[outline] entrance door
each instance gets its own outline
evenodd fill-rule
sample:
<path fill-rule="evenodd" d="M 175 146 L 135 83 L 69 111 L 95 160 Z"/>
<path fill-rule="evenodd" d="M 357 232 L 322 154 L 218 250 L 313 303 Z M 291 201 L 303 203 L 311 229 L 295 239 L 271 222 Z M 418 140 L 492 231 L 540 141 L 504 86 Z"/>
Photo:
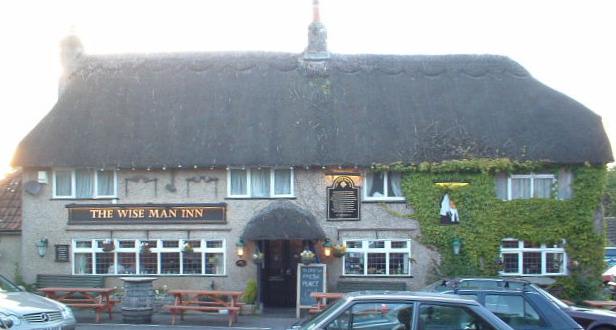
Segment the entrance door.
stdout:
<path fill-rule="evenodd" d="M 266 306 L 287 307 L 294 307 L 296 303 L 296 297 L 297 265 L 303 246 L 302 240 L 273 240 L 264 242 L 264 256 L 265 256 L 262 280 L 262 288 L 263 302 Z"/>

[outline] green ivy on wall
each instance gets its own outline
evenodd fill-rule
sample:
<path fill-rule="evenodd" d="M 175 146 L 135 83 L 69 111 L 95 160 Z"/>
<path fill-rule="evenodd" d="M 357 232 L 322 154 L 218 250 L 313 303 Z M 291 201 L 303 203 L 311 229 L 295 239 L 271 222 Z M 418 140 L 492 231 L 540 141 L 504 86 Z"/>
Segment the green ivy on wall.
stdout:
<path fill-rule="evenodd" d="M 497 262 L 502 238 L 513 238 L 546 244 L 566 241 L 565 249 L 570 261 L 574 260 L 580 265 L 569 271 L 569 276 L 557 277 L 557 283 L 563 287 L 563 297 L 576 300 L 594 297 L 600 286 L 600 275 L 605 266 L 603 260 L 604 237 L 594 231 L 594 213 L 599 204 L 606 183 L 606 171 L 604 167 L 586 165 L 570 168 L 574 174 L 573 196 L 570 200 L 538 199 L 503 201 L 496 197 L 495 173 L 527 173 L 533 171 L 540 173 L 557 173 L 560 168 L 535 162 L 517 162 L 506 159 L 478 159 L 430 163 L 408 166 L 397 164 L 386 166 L 375 166 L 375 170 L 399 170 L 405 173 L 402 185 L 407 200 L 416 212 L 409 217 L 419 221 L 422 234 L 422 243 L 436 248 L 441 256 L 440 273 L 445 276 L 497 276 L 500 267 Z M 440 224 L 440 202 L 445 190 L 434 184 L 434 181 L 452 179 L 470 182 L 467 186 L 447 191 L 456 204 L 461 224 L 444 226 Z M 452 243 L 455 238 L 462 239 L 462 249 L 459 255 L 453 255 Z"/>

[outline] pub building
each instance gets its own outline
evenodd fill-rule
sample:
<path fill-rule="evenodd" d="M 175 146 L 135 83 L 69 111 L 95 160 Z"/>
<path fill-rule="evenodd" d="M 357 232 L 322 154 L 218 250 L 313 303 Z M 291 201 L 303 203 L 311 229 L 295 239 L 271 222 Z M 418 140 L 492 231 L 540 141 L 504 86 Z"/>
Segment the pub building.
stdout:
<path fill-rule="evenodd" d="M 402 173 L 373 170 L 375 164 L 414 164 L 464 158 L 467 152 L 486 158 L 504 157 L 537 160 L 549 159 L 562 163 L 606 163 L 612 158 L 600 118 L 580 104 L 538 82 L 525 69 L 507 57 L 488 55 L 411 56 L 407 55 L 342 55 L 328 52 L 325 32 L 315 3 L 314 20 L 309 26 L 308 46 L 302 53 L 230 52 L 98 56 L 87 54 L 77 36 L 68 36 L 61 44 L 61 58 L 64 68 L 58 101 L 48 115 L 21 141 L 12 163 L 23 171 L 21 267 L 25 282 L 35 282 L 37 274 L 104 275 L 106 286 L 122 286 L 120 276 L 156 276 L 155 287 L 194 289 L 208 288 L 242 290 L 248 280 L 256 279 L 264 306 L 296 306 L 297 266 L 304 250 L 314 251 L 316 263 L 326 264 L 327 287 L 333 292 L 341 281 L 401 283 L 403 288 L 418 289 L 431 279 L 440 254 L 419 242 L 421 230 L 401 186 Z M 443 217 L 457 219 L 453 202 L 446 200 Z M 346 253 L 340 257 L 330 254 L 330 245 L 346 244 Z M 567 146 L 566 154 L 554 146 L 556 140 Z M 574 132 L 566 118 L 578 118 Z"/>

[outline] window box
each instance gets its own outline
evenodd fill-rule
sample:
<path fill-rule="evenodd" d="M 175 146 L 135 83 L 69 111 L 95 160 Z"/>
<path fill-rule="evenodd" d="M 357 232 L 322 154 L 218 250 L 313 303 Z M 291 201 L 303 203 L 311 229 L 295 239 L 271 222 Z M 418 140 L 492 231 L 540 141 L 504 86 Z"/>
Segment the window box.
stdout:
<path fill-rule="evenodd" d="M 364 176 L 364 192 L 363 201 L 404 201 L 405 199 L 402 193 L 401 184 L 401 172 L 396 172 L 385 171 L 383 172 L 367 172 Z"/>
<path fill-rule="evenodd" d="M 117 175 L 115 170 L 74 169 L 53 169 L 53 198 L 62 199 L 86 199 L 113 198 L 117 198 Z"/>
<path fill-rule="evenodd" d="M 503 263 L 503 269 L 500 275 L 533 276 L 554 276 L 567 275 L 566 264 L 567 266 L 567 257 L 562 244 L 548 245 L 516 240 L 517 239 L 506 239 L 501 242 L 501 259 Z"/>
<path fill-rule="evenodd" d="M 347 252 L 343 258 L 343 276 L 410 276 L 411 252 L 411 240 L 348 240 L 344 242 L 347 248 Z"/>
<path fill-rule="evenodd" d="M 246 169 L 238 168 L 230 168 L 227 173 L 227 194 L 229 198 L 294 198 L 294 172 L 292 168 L 250 168 Z"/>

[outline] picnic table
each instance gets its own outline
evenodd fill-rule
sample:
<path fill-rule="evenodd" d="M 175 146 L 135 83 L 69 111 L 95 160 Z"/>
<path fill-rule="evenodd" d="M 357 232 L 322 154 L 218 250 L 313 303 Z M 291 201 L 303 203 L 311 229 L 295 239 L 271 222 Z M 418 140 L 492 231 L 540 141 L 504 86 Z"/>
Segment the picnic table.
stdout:
<path fill-rule="evenodd" d="M 584 303 L 585 304 L 591 307 L 600 308 L 605 308 L 614 311 L 616 311 L 616 301 L 612 301 L 610 300 L 606 301 L 602 300 L 585 300 Z"/>
<path fill-rule="evenodd" d="M 167 293 L 175 297 L 175 303 L 172 305 L 165 305 L 164 308 L 168 309 L 172 314 L 172 320 L 171 324 L 175 325 L 176 314 L 180 314 L 181 321 L 184 319 L 184 312 L 188 310 L 213 313 L 224 314 L 228 315 L 229 326 L 233 325 L 237 320 L 241 304 L 238 299 L 242 295 L 241 291 L 204 290 L 203 290 L 171 290 Z"/>
<path fill-rule="evenodd" d="M 312 306 L 309 310 L 309 314 L 315 314 L 320 312 L 326 307 L 328 303 L 327 301 L 328 299 L 332 300 L 336 300 L 341 298 L 345 293 L 331 292 L 330 293 L 324 292 L 312 292 L 310 295 L 316 300 L 316 304 Z"/>
<path fill-rule="evenodd" d="M 82 287 L 78 288 L 68 287 L 48 287 L 39 289 L 46 297 L 60 302 L 75 308 L 88 308 L 93 309 L 96 313 L 96 322 L 100 322 L 100 312 L 107 311 L 110 319 L 112 319 L 112 311 L 113 307 L 116 302 L 110 299 L 110 296 L 115 289 L 113 288 L 96 288 Z"/>

